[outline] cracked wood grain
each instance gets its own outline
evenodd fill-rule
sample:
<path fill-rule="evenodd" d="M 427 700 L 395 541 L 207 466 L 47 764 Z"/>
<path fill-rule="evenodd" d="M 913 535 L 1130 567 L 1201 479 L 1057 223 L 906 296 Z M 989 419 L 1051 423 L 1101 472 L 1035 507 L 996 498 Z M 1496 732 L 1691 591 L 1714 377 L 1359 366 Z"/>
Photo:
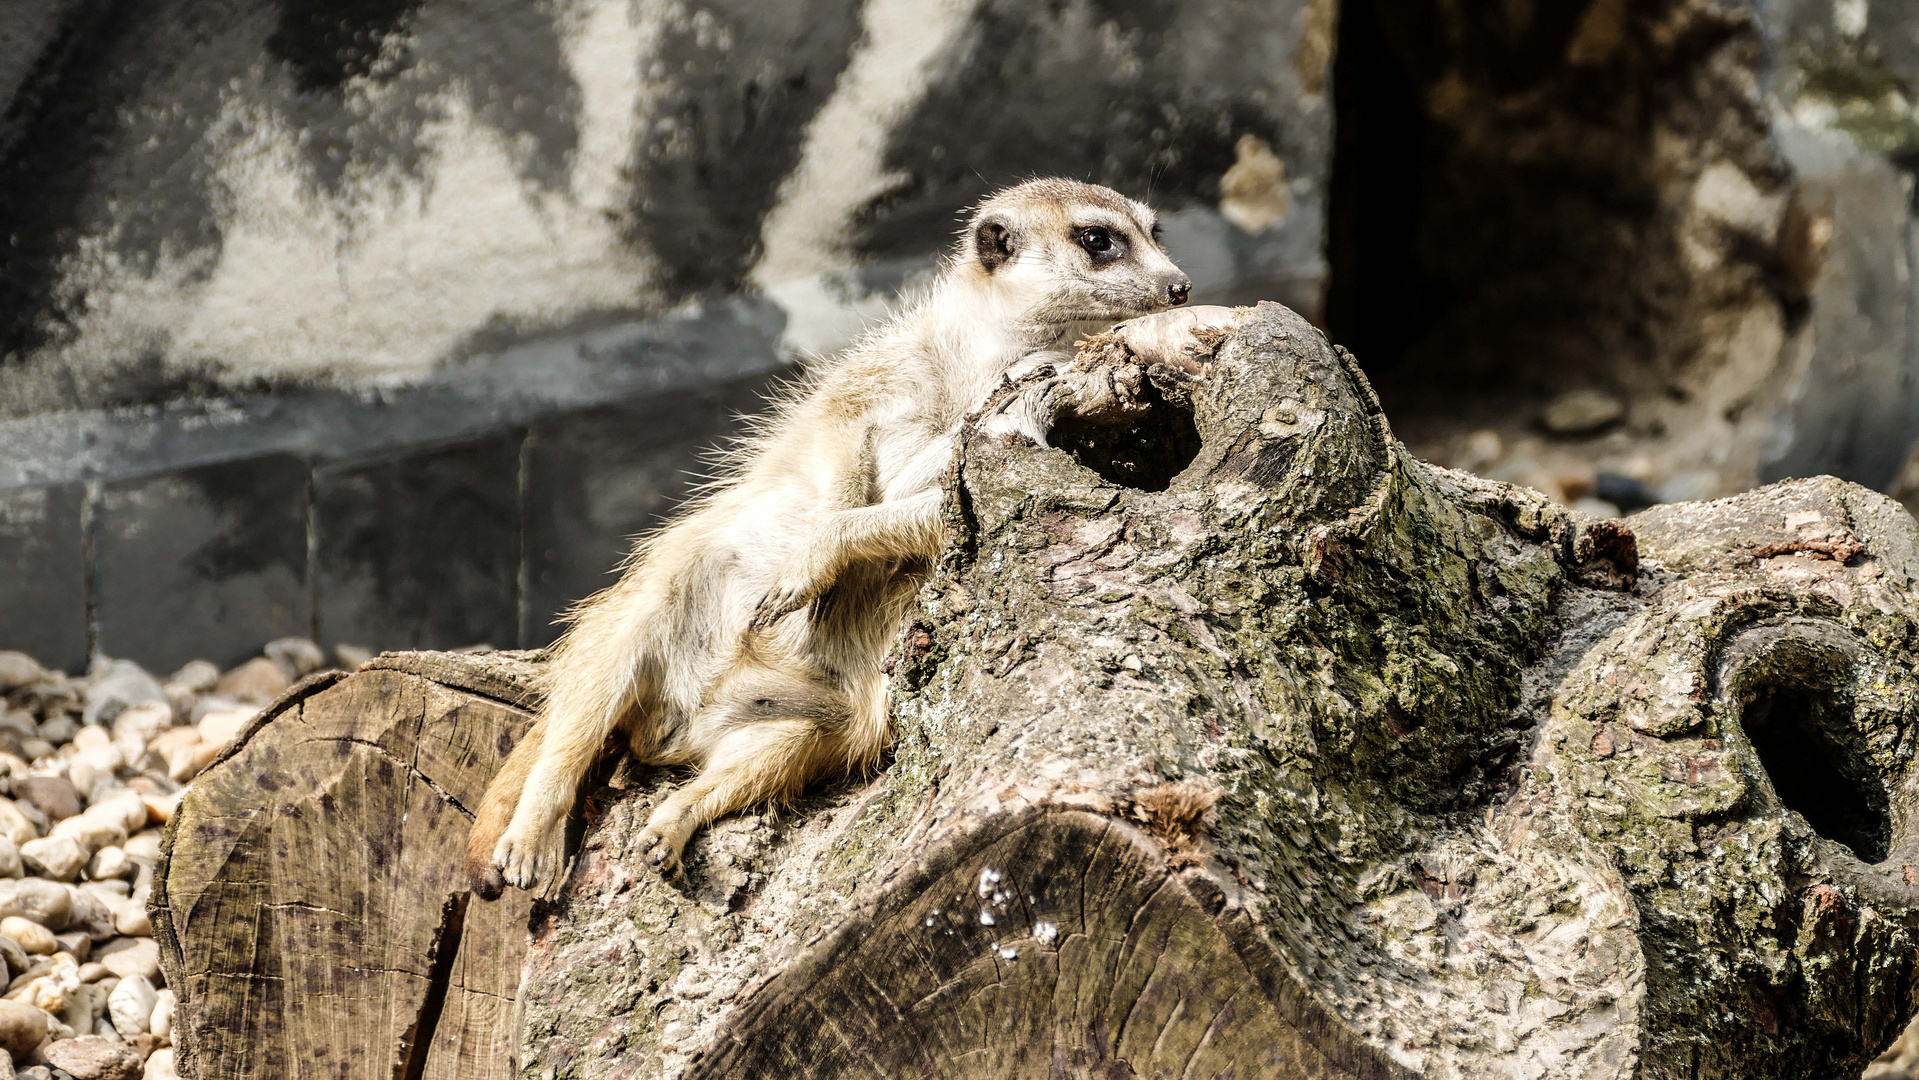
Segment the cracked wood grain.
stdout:
<path fill-rule="evenodd" d="M 358 1077 L 440 1080 L 513 1076 L 512 1015 L 530 900 L 471 906 L 453 869 L 474 801 L 530 718 L 511 702 L 526 665 L 513 659 L 401 655 L 381 659 L 361 674 L 292 693 L 266 710 L 234 748 L 196 781 L 171 825 L 155 888 L 156 929 L 171 982 L 182 998 L 175 1034 L 183 1076 L 227 1078 Z"/>

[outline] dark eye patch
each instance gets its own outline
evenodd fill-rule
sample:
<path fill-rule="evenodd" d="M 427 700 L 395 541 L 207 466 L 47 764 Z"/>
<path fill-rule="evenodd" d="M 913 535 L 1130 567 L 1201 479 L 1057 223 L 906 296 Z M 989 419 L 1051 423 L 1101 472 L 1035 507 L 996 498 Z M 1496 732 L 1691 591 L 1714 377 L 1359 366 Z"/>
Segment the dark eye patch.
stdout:
<path fill-rule="evenodd" d="M 1126 251 L 1126 244 L 1123 235 L 1104 226 L 1090 225 L 1074 228 L 1074 240 L 1097 264 L 1107 263 L 1122 258 Z"/>

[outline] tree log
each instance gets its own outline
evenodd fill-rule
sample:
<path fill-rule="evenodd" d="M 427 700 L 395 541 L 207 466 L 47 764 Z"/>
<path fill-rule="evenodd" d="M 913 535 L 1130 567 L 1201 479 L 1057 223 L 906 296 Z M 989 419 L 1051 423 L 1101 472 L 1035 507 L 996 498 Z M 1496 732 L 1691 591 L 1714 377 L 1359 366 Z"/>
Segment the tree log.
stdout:
<path fill-rule="evenodd" d="M 532 664 L 515 653 L 482 657 L 407 653 L 384 655 L 350 678 L 335 672 L 309 678 L 264 711 L 193 785 L 168 830 L 151 906 L 165 974 L 181 1000 L 174 1033 L 181 1076 L 213 1078 L 370 1077 L 445 1080 L 507 1080 L 513 1073 L 512 1007 L 518 988 L 532 898 L 520 893 L 494 904 L 468 903 L 463 872 L 448 854 L 460 848 L 486 782 L 530 722 Z"/>
<path fill-rule="evenodd" d="M 1914 770 L 1919 529 L 1895 502 L 1827 477 L 1643 513 L 1625 523 L 1580 518 L 1527 491 L 1416 462 L 1394 441 L 1358 368 L 1290 310 L 1261 304 L 1214 353 L 1155 365 L 1133 408 L 1063 414 L 1043 448 L 980 423 L 964 439 L 947 482 L 951 538 L 892 659 L 898 744 L 884 771 L 714 824 L 689 845 L 685 880 L 661 882 L 634 848 L 648 809 L 679 777 L 615 760 L 582 800 L 572 872 L 549 898 L 468 903 L 455 876 L 466 810 L 523 722 L 533 657 L 391 657 L 341 682 L 296 687 L 181 804 L 154 896 L 189 1076 L 540 1077 L 1854 1077 L 1919 1005 L 1919 770 Z M 1140 360 L 1110 341 L 1081 357 L 1096 368 Z M 1007 388 L 986 417 L 1036 391 Z"/>

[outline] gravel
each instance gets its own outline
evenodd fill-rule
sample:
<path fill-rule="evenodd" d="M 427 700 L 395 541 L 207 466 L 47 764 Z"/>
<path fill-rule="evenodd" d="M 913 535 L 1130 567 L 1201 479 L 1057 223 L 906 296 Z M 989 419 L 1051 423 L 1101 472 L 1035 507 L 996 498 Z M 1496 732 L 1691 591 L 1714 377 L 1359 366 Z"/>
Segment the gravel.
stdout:
<path fill-rule="evenodd" d="M 98 659 L 83 678 L 47 670 L 26 654 L 0 650 L 0 969 L 6 984 L 0 995 L 0 1078 L 73 1076 L 77 1080 L 173 1080 L 172 1021 L 175 996 L 166 986 L 147 908 L 163 827 L 179 803 L 185 785 L 231 743 L 264 706 L 300 678 L 326 666 L 323 652 L 309 640 L 290 638 L 268 643 L 261 656 L 226 671 L 198 659 L 162 679 L 127 660 Z M 365 651 L 349 651 L 355 667 Z"/>

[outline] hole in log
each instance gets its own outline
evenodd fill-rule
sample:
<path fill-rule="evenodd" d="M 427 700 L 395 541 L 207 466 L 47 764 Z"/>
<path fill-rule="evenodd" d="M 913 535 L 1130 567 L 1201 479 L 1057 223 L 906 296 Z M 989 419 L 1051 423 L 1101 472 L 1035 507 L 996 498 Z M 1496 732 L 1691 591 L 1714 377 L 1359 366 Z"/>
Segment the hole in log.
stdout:
<path fill-rule="evenodd" d="M 1047 439 L 1109 482 L 1148 492 L 1163 491 L 1198 455 L 1202 442 L 1190 404 L 1168 400 L 1149 379 L 1142 388 L 1139 399 L 1148 409 L 1130 422 L 1101 424 L 1069 413 L 1058 419 Z"/>
<path fill-rule="evenodd" d="M 1877 769 L 1867 760 L 1852 718 L 1851 703 L 1824 670 L 1832 658 L 1822 650 L 1789 641 L 1774 653 L 1764 670 L 1753 673 L 1739 692 L 1741 725 L 1783 806 L 1800 814 L 1817 833 L 1848 848 L 1868 864 L 1882 862 L 1889 853 L 1892 831 L 1887 791 Z"/>

